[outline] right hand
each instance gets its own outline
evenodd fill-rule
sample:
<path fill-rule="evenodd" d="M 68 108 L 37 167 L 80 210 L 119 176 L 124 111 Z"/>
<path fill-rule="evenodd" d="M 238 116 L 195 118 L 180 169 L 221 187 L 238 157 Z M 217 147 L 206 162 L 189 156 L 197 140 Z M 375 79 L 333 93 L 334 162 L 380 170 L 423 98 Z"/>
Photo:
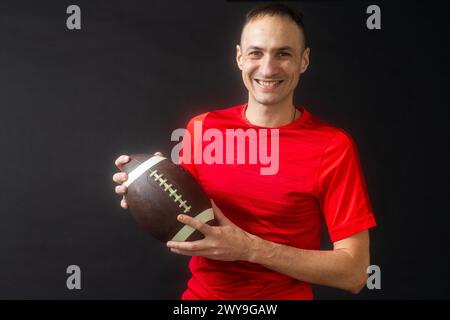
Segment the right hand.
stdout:
<path fill-rule="evenodd" d="M 123 165 L 124 165 L 130 161 L 130 157 L 127 155 L 121 155 L 115 160 L 115 164 L 118 169 L 122 171 L 118 172 L 113 175 L 113 181 L 117 183 L 118 184 L 115 188 L 115 193 L 122 195 L 121 203 L 120 204 L 123 209 L 127 209 L 128 205 L 125 198 L 125 194 L 127 193 L 127 187 L 123 184 L 128 178 L 128 176 L 126 172 L 122 172 L 123 167 Z M 155 155 L 162 156 L 161 152 L 157 152 L 153 154 Z"/>

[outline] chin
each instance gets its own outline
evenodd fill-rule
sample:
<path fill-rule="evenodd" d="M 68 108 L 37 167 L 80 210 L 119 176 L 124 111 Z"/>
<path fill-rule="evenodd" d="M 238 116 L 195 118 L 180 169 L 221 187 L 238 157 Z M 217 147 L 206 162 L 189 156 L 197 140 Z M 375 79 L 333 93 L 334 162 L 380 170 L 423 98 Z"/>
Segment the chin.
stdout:
<path fill-rule="evenodd" d="M 268 105 L 274 105 L 280 103 L 283 99 L 283 98 L 277 95 L 272 97 L 268 96 L 265 97 L 261 95 L 255 95 L 253 96 L 255 100 L 255 101 L 259 103 L 259 104 Z"/>

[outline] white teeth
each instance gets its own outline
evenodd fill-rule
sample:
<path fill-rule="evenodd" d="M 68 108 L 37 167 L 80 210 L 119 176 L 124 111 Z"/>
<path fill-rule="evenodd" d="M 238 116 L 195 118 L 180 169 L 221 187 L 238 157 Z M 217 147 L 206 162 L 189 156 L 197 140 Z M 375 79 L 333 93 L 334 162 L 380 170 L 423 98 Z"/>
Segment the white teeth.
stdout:
<path fill-rule="evenodd" d="M 257 80 L 255 79 L 257 83 L 265 87 L 273 87 L 279 84 L 280 83 L 282 82 L 280 81 L 269 81 Z"/>

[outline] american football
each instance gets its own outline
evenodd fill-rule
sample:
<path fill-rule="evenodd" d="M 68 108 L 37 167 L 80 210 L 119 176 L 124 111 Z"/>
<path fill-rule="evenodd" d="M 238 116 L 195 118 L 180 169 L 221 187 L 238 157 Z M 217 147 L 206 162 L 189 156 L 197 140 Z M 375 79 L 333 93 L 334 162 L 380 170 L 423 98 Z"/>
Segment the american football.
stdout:
<path fill-rule="evenodd" d="M 210 225 L 217 225 L 210 201 L 201 187 L 188 171 L 161 156 L 156 156 L 149 154 L 135 154 L 130 156 L 130 161 L 122 168 L 128 175 L 128 179 L 124 184 L 128 189 L 126 200 L 133 217 L 141 226 L 155 238 L 164 242 L 171 240 L 180 241 L 191 241 L 198 240 L 204 237 L 199 231 L 178 221 L 176 217 L 180 214 L 186 214 Z"/>

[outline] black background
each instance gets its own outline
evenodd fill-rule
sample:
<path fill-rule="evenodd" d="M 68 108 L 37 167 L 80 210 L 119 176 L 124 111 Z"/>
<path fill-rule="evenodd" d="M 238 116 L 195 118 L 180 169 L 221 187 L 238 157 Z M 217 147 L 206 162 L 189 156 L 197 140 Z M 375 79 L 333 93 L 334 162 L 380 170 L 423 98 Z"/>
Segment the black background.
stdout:
<path fill-rule="evenodd" d="M 189 276 L 187 258 L 170 254 L 165 246 L 147 236 L 120 207 L 111 177 L 116 170 L 113 161 L 119 154 L 160 151 L 169 154 L 172 146 L 170 135 L 173 129 L 183 127 L 191 117 L 205 111 L 232 106 L 246 101 L 246 91 L 235 63 L 235 49 L 244 15 L 255 2 L 197 1 L 4 1 L 0 3 L 0 279 L 0 299 L 84 298 L 89 299 L 178 299 Z M 372 263 L 382 267 L 381 290 L 365 290 L 357 296 L 330 288 L 314 287 L 317 299 L 421 299 L 450 297 L 450 282 L 447 274 L 449 259 L 449 211 L 446 205 L 449 177 L 447 167 L 449 100 L 448 96 L 449 54 L 448 29 L 450 14 L 442 2 L 376 2 L 381 8 L 382 30 L 366 29 L 366 8 L 373 2 L 353 1 L 299 1 L 291 3 L 303 11 L 311 48 L 311 64 L 297 91 L 296 102 L 304 104 L 311 113 L 348 131 L 356 142 L 378 226 L 371 231 Z M 66 268 L 74 263 L 82 269 L 82 290 L 66 289 Z M 82 30 L 66 29 L 66 9 L 71 3 L 81 6 Z"/>

